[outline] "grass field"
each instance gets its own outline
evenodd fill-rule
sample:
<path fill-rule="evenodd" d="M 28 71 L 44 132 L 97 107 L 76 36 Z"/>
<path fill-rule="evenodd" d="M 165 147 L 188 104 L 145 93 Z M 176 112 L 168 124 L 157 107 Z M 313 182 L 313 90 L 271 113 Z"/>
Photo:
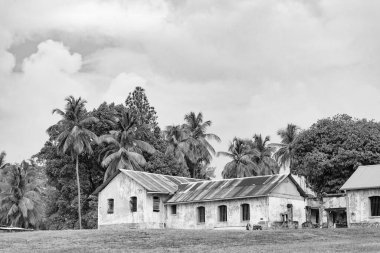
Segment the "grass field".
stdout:
<path fill-rule="evenodd" d="M 237 230 L 170 230 L 115 230 L 109 231 L 87 230 L 45 231 L 10 233 L 0 233 L 0 252 L 96 252 L 102 251 L 121 252 L 380 252 L 380 229 L 313 229 L 283 230 L 253 231 Z"/>

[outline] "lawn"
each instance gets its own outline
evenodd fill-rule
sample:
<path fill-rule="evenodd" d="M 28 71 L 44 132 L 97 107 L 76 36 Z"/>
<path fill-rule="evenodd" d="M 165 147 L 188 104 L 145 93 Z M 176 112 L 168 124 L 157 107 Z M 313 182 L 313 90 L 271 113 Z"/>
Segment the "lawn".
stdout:
<path fill-rule="evenodd" d="M 12 233 L 0 233 L 0 252 L 94 252 L 105 251 L 128 252 L 246 252 L 369 252 L 380 252 L 380 229 L 312 229 L 255 231 L 235 230 L 168 230 L 86 230 L 44 231 Z"/>

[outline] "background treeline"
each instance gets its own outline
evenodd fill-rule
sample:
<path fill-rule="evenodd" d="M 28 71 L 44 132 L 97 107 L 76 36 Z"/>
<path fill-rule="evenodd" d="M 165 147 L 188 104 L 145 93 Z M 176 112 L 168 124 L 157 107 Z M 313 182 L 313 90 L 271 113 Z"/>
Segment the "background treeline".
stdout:
<path fill-rule="evenodd" d="M 96 188 L 121 168 L 164 174 L 207 179 L 213 178 L 215 170 L 210 164 L 215 155 L 228 157 L 230 161 L 223 167 L 222 176 L 228 178 L 273 174 L 279 173 L 281 167 L 289 169 L 292 173 L 305 176 L 310 187 L 317 193 L 336 192 L 358 166 L 380 163 L 380 126 L 378 122 L 352 118 L 347 115 L 338 115 L 334 117 L 319 120 L 308 129 L 302 131 L 296 125 L 290 124 L 278 131 L 281 143 L 270 143 L 270 137 L 255 133 L 252 138 L 242 138 L 236 137 L 231 141 L 227 151 L 215 152 L 211 141 L 220 141 L 218 135 L 208 132 L 212 122 L 204 119 L 202 113 L 191 112 L 185 115 L 183 124 L 168 126 L 162 130 L 158 125 L 156 112 L 147 99 L 144 89 L 137 87 L 127 98 L 124 104 L 117 105 L 104 103 L 92 111 L 86 111 L 86 101 L 81 98 L 67 97 L 64 109 L 54 109 L 53 112 L 61 116 L 61 120 L 54 125 L 47 128 L 48 139 L 38 154 L 34 155 L 31 160 L 23 161 L 19 164 L 7 164 L 5 151 L 0 154 L 0 225 L 8 225 L 46 229 L 97 228 L 97 199 L 92 194 Z"/>

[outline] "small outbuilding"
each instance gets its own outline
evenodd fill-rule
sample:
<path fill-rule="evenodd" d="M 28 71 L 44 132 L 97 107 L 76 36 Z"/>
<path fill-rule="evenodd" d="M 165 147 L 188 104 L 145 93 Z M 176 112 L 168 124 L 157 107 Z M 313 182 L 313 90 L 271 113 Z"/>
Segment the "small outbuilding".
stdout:
<path fill-rule="evenodd" d="M 370 165 L 366 166 L 359 166 L 357 169 L 341 188 L 346 194 L 347 217 L 348 227 L 361 226 L 378 226 L 380 223 L 380 165 Z"/>

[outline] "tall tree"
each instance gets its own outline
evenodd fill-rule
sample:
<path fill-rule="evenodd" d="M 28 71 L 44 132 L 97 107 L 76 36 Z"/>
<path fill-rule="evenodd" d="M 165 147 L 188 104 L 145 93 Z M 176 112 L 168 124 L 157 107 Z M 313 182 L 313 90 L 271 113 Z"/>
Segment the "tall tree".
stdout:
<path fill-rule="evenodd" d="M 246 140 L 240 139 L 235 137 L 229 146 L 229 152 L 218 152 L 216 156 L 224 156 L 233 160 L 228 162 L 225 166 L 222 172 L 223 178 L 234 178 L 251 176 L 256 175 L 259 168 L 257 164 L 251 160 L 252 158 L 260 154 L 256 151 L 258 150 L 253 149 L 248 145 Z"/>
<path fill-rule="evenodd" d="M 103 157 L 102 166 L 107 168 L 104 177 L 104 181 L 115 173 L 118 169 L 137 170 L 142 170 L 146 163 L 145 159 L 141 152 L 144 152 L 152 154 L 156 151 L 151 145 L 143 141 L 135 139 L 136 121 L 129 112 L 127 109 L 120 116 L 115 123 L 120 130 L 114 131 L 110 131 L 110 133 L 99 137 L 99 143 L 107 145 L 100 151 L 100 156 Z"/>
<path fill-rule="evenodd" d="M 6 152 L 4 151 L 3 150 L 0 154 L 0 169 L 5 169 L 3 168 L 9 164 L 5 162 Z"/>
<path fill-rule="evenodd" d="M 189 168 L 191 171 L 192 177 L 195 178 L 197 173 L 199 174 L 202 168 L 203 167 L 209 165 L 212 159 L 213 155 L 215 155 L 215 151 L 213 147 L 209 142 L 209 140 L 214 140 L 220 142 L 220 138 L 215 134 L 211 133 L 207 133 L 207 128 L 211 126 L 212 122 L 209 120 L 203 122 L 203 115 L 201 112 L 196 115 L 193 111 L 184 116 L 185 122 L 184 126 L 188 131 L 189 135 L 188 142 L 190 146 L 190 150 L 195 161 L 192 161 L 192 159 L 189 159 Z"/>
<path fill-rule="evenodd" d="M 155 108 L 151 106 L 145 93 L 145 90 L 141 87 L 137 86 L 133 92 L 129 94 L 125 102 L 126 106 L 128 109 L 131 115 L 136 121 L 136 125 L 147 125 L 153 133 L 157 127 L 158 129 L 157 114 Z"/>
<path fill-rule="evenodd" d="M 167 143 L 168 143 L 167 148 L 165 152 L 168 155 L 172 155 L 176 160 L 176 161 L 188 170 L 185 157 L 187 155 L 191 155 L 189 143 L 187 142 L 189 134 L 188 130 L 182 126 L 178 125 L 175 125 L 171 126 L 167 126 L 164 132 L 164 137 Z M 190 160 L 194 160 L 193 156 Z"/>
<path fill-rule="evenodd" d="M 23 161 L 21 164 L 11 165 L 7 167 L 7 172 L 5 182 L 2 186 L 2 191 L 0 194 L 0 223 L 18 227 L 22 227 L 26 228 L 30 227 L 37 228 L 41 221 L 43 216 L 43 203 L 40 196 L 41 190 L 35 179 L 35 166 L 33 162 L 29 163 Z"/>
<path fill-rule="evenodd" d="M 270 144 L 273 146 L 277 148 L 277 149 L 274 154 L 274 157 L 277 162 L 280 166 L 285 168 L 288 167 L 292 169 L 293 162 L 294 156 L 294 145 L 299 133 L 299 127 L 293 124 L 288 124 L 286 128 L 278 130 L 277 134 L 281 137 L 281 143 L 276 143 Z"/>
<path fill-rule="evenodd" d="M 255 149 L 258 153 L 257 155 L 253 157 L 253 161 L 259 166 L 260 170 L 259 175 L 278 174 L 279 172 L 279 167 L 278 165 L 272 157 L 273 151 L 274 153 L 274 148 L 268 145 L 269 140 L 270 142 L 270 138 L 271 137 L 267 136 L 263 139 L 260 133 L 258 136 L 256 133 L 253 138 L 253 144 L 251 148 Z"/>
<path fill-rule="evenodd" d="M 56 140 L 57 142 L 57 150 L 62 153 L 68 153 L 76 162 L 76 173 L 78 197 L 78 206 L 79 228 L 82 229 L 81 208 L 81 196 L 79 170 L 79 155 L 83 153 L 92 154 L 93 150 L 91 146 L 91 143 L 97 140 L 97 136 L 93 132 L 88 129 L 88 125 L 98 122 L 98 119 L 88 114 L 85 108 L 86 100 L 83 100 L 80 96 L 77 100 L 72 96 L 65 98 L 66 104 L 64 111 L 57 109 L 53 109 L 53 114 L 56 113 L 62 116 L 63 119 L 58 122 L 61 127 L 61 131 Z"/>
<path fill-rule="evenodd" d="M 338 191 L 345 181 L 349 178 L 359 165 L 371 165 L 380 163 L 380 123 L 363 119 L 356 119 L 346 115 L 337 115 L 331 118 L 326 118 L 319 120 L 308 129 L 301 132 L 294 144 L 294 157 L 292 169 L 292 173 L 305 176 L 311 187 L 316 193 L 329 193 Z"/>

